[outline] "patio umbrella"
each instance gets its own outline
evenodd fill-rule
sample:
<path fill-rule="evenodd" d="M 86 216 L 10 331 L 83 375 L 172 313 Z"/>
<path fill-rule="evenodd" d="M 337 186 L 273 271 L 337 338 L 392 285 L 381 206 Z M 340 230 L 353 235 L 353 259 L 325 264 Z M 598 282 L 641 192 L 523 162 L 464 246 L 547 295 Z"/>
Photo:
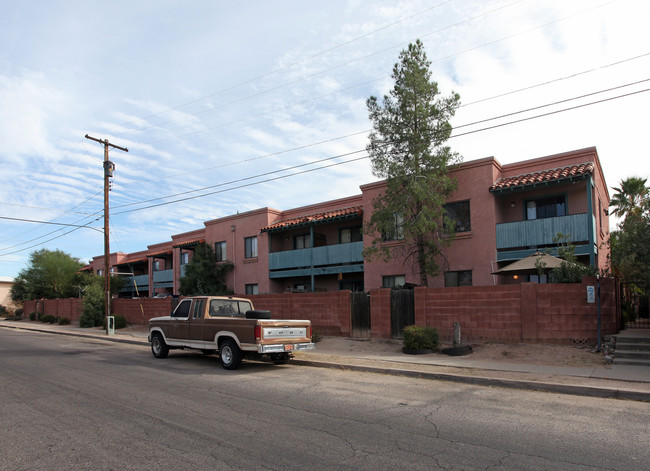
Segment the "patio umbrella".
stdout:
<path fill-rule="evenodd" d="M 539 273 L 539 271 L 536 265 L 538 259 L 544 266 L 543 273 L 547 273 L 551 270 L 559 267 L 564 260 L 545 253 L 537 252 L 533 254 L 499 269 L 492 274 L 511 275 L 535 275 Z"/>

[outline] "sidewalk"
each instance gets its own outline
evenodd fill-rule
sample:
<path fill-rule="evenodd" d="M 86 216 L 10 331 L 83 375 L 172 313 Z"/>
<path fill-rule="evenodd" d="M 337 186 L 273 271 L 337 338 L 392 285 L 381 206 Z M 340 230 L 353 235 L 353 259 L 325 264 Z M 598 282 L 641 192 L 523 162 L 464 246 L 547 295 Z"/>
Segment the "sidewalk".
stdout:
<path fill-rule="evenodd" d="M 412 355 L 392 352 L 379 354 L 366 347 L 372 345 L 372 341 L 361 342 L 350 339 L 337 339 L 331 342 L 326 339 L 317 344 L 315 351 L 297 353 L 292 363 L 307 366 L 379 373 L 483 385 L 589 396 L 637 400 L 650 402 L 650 366 L 610 365 L 603 367 L 568 367 L 479 360 L 472 359 L 472 355 L 457 357 L 450 357 L 442 354 Z M 12 321 L 0 320 L 0 327 L 6 328 L 89 338 L 103 341 L 118 342 L 148 346 L 146 326 L 135 326 L 120 330 L 109 336 L 100 328 L 83 329 L 73 326 L 63 326 L 24 321 Z"/>

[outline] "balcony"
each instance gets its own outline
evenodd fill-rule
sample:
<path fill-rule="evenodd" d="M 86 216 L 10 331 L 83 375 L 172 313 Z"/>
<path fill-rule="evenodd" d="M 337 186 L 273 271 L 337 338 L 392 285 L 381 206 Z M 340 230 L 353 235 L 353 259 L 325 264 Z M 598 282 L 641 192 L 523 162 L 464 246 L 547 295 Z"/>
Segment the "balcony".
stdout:
<path fill-rule="evenodd" d="M 574 215 L 498 224 L 496 224 L 496 246 L 498 251 L 505 251 L 509 249 L 520 249 L 531 247 L 554 245 L 553 237 L 560 233 L 570 236 L 570 241 L 581 242 L 590 240 L 589 224 L 595 224 L 592 216 L 591 220 L 588 213 Z M 499 253 L 497 259 L 506 260 L 514 257 Z M 582 254 L 585 250 L 585 246 L 576 246 L 576 254 Z M 520 258 L 523 253 L 531 250 L 518 250 L 515 258 Z"/>
<path fill-rule="evenodd" d="M 127 278 L 127 284 L 123 287 L 122 291 L 132 291 L 136 289 L 136 285 L 138 290 L 148 289 L 149 279 L 149 275 L 146 274 L 144 275 L 131 276 Z"/>
<path fill-rule="evenodd" d="M 167 287 L 173 287 L 173 272 L 172 268 L 167 270 L 161 270 L 153 272 L 153 277 L 154 287 L 158 288 Z"/>
<path fill-rule="evenodd" d="M 362 254 L 363 242 L 356 242 L 280 252 L 269 253 L 269 262 L 270 278 L 281 278 L 286 277 L 330 274 L 356 272 L 363 272 L 363 259 Z"/>

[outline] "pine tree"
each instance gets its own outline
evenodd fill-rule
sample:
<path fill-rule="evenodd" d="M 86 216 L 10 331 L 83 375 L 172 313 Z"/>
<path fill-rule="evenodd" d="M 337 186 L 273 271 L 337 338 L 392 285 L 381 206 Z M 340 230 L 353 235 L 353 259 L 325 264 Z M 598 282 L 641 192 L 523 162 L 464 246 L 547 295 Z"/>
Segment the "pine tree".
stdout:
<path fill-rule="evenodd" d="M 412 262 L 420 278 L 420 285 L 427 286 L 427 275 L 434 276 L 440 272 L 439 260 L 443 249 L 452 240 L 454 224 L 449 221 L 445 213 L 444 204 L 456 185 L 454 180 L 448 176 L 449 167 L 460 162 L 462 158 L 445 144 L 453 131 L 449 121 L 460 104 L 460 96 L 455 93 L 441 98 L 437 83 L 431 79 L 430 65 L 421 41 L 417 41 L 401 52 L 392 74 L 395 84 L 389 96 L 383 96 L 383 105 L 373 96 L 366 101 L 373 127 L 367 149 L 371 157 L 373 174 L 386 180 L 386 192 L 373 201 L 373 213 L 363 232 L 372 237 L 372 246 L 364 250 L 364 256 L 370 258 L 381 256 L 386 260 L 398 255 L 404 256 L 406 261 Z M 386 244 L 386 240 L 401 240 L 399 244 Z"/>

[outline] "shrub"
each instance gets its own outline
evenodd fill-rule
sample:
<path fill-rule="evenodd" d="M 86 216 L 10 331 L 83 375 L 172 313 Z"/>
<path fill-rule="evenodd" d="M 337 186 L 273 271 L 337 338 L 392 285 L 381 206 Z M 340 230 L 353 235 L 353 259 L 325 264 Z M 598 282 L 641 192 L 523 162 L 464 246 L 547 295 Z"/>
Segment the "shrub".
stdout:
<path fill-rule="evenodd" d="M 19 308 L 15 310 L 14 313 L 15 316 L 20 316 L 22 317 L 24 313 L 24 309 L 23 308 Z"/>
<path fill-rule="evenodd" d="M 115 315 L 115 329 L 121 329 L 126 327 L 127 325 L 126 319 L 124 316 L 120 315 Z"/>
<path fill-rule="evenodd" d="M 66 317 L 63 317 L 59 319 L 58 324 L 61 325 L 68 325 L 72 322 L 71 321 L 70 319 Z"/>
<path fill-rule="evenodd" d="M 42 316 L 41 322 L 53 324 L 57 322 L 57 317 L 56 317 L 52 315 L 46 315 Z"/>
<path fill-rule="evenodd" d="M 8 310 L 4 305 L 0 305 L 0 316 L 7 316 L 8 314 Z"/>
<path fill-rule="evenodd" d="M 37 317 L 38 321 L 43 322 L 43 317 L 46 315 L 42 312 L 39 312 L 37 315 Z"/>
<path fill-rule="evenodd" d="M 37 316 L 36 312 L 31 312 L 29 315 L 29 320 L 31 321 L 35 321 L 37 317 Z"/>
<path fill-rule="evenodd" d="M 403 331 L 403 340 L 404 348 L 408 350 L 437 350 L 439 346 L 439 335 L 437 329 L 430 327 L 426 327 L 411 325 L 413 326 L 407 326 Z"/>
<path fill-rule="evenodd" d="M 84 294 L 83 303 L 83 309 L 80 318 L 80 327 L 85 328 L 100 326 L 102 325 L 104 318 L 104 296 L 103 287 L 95 285 L 88 285 Z"/>

